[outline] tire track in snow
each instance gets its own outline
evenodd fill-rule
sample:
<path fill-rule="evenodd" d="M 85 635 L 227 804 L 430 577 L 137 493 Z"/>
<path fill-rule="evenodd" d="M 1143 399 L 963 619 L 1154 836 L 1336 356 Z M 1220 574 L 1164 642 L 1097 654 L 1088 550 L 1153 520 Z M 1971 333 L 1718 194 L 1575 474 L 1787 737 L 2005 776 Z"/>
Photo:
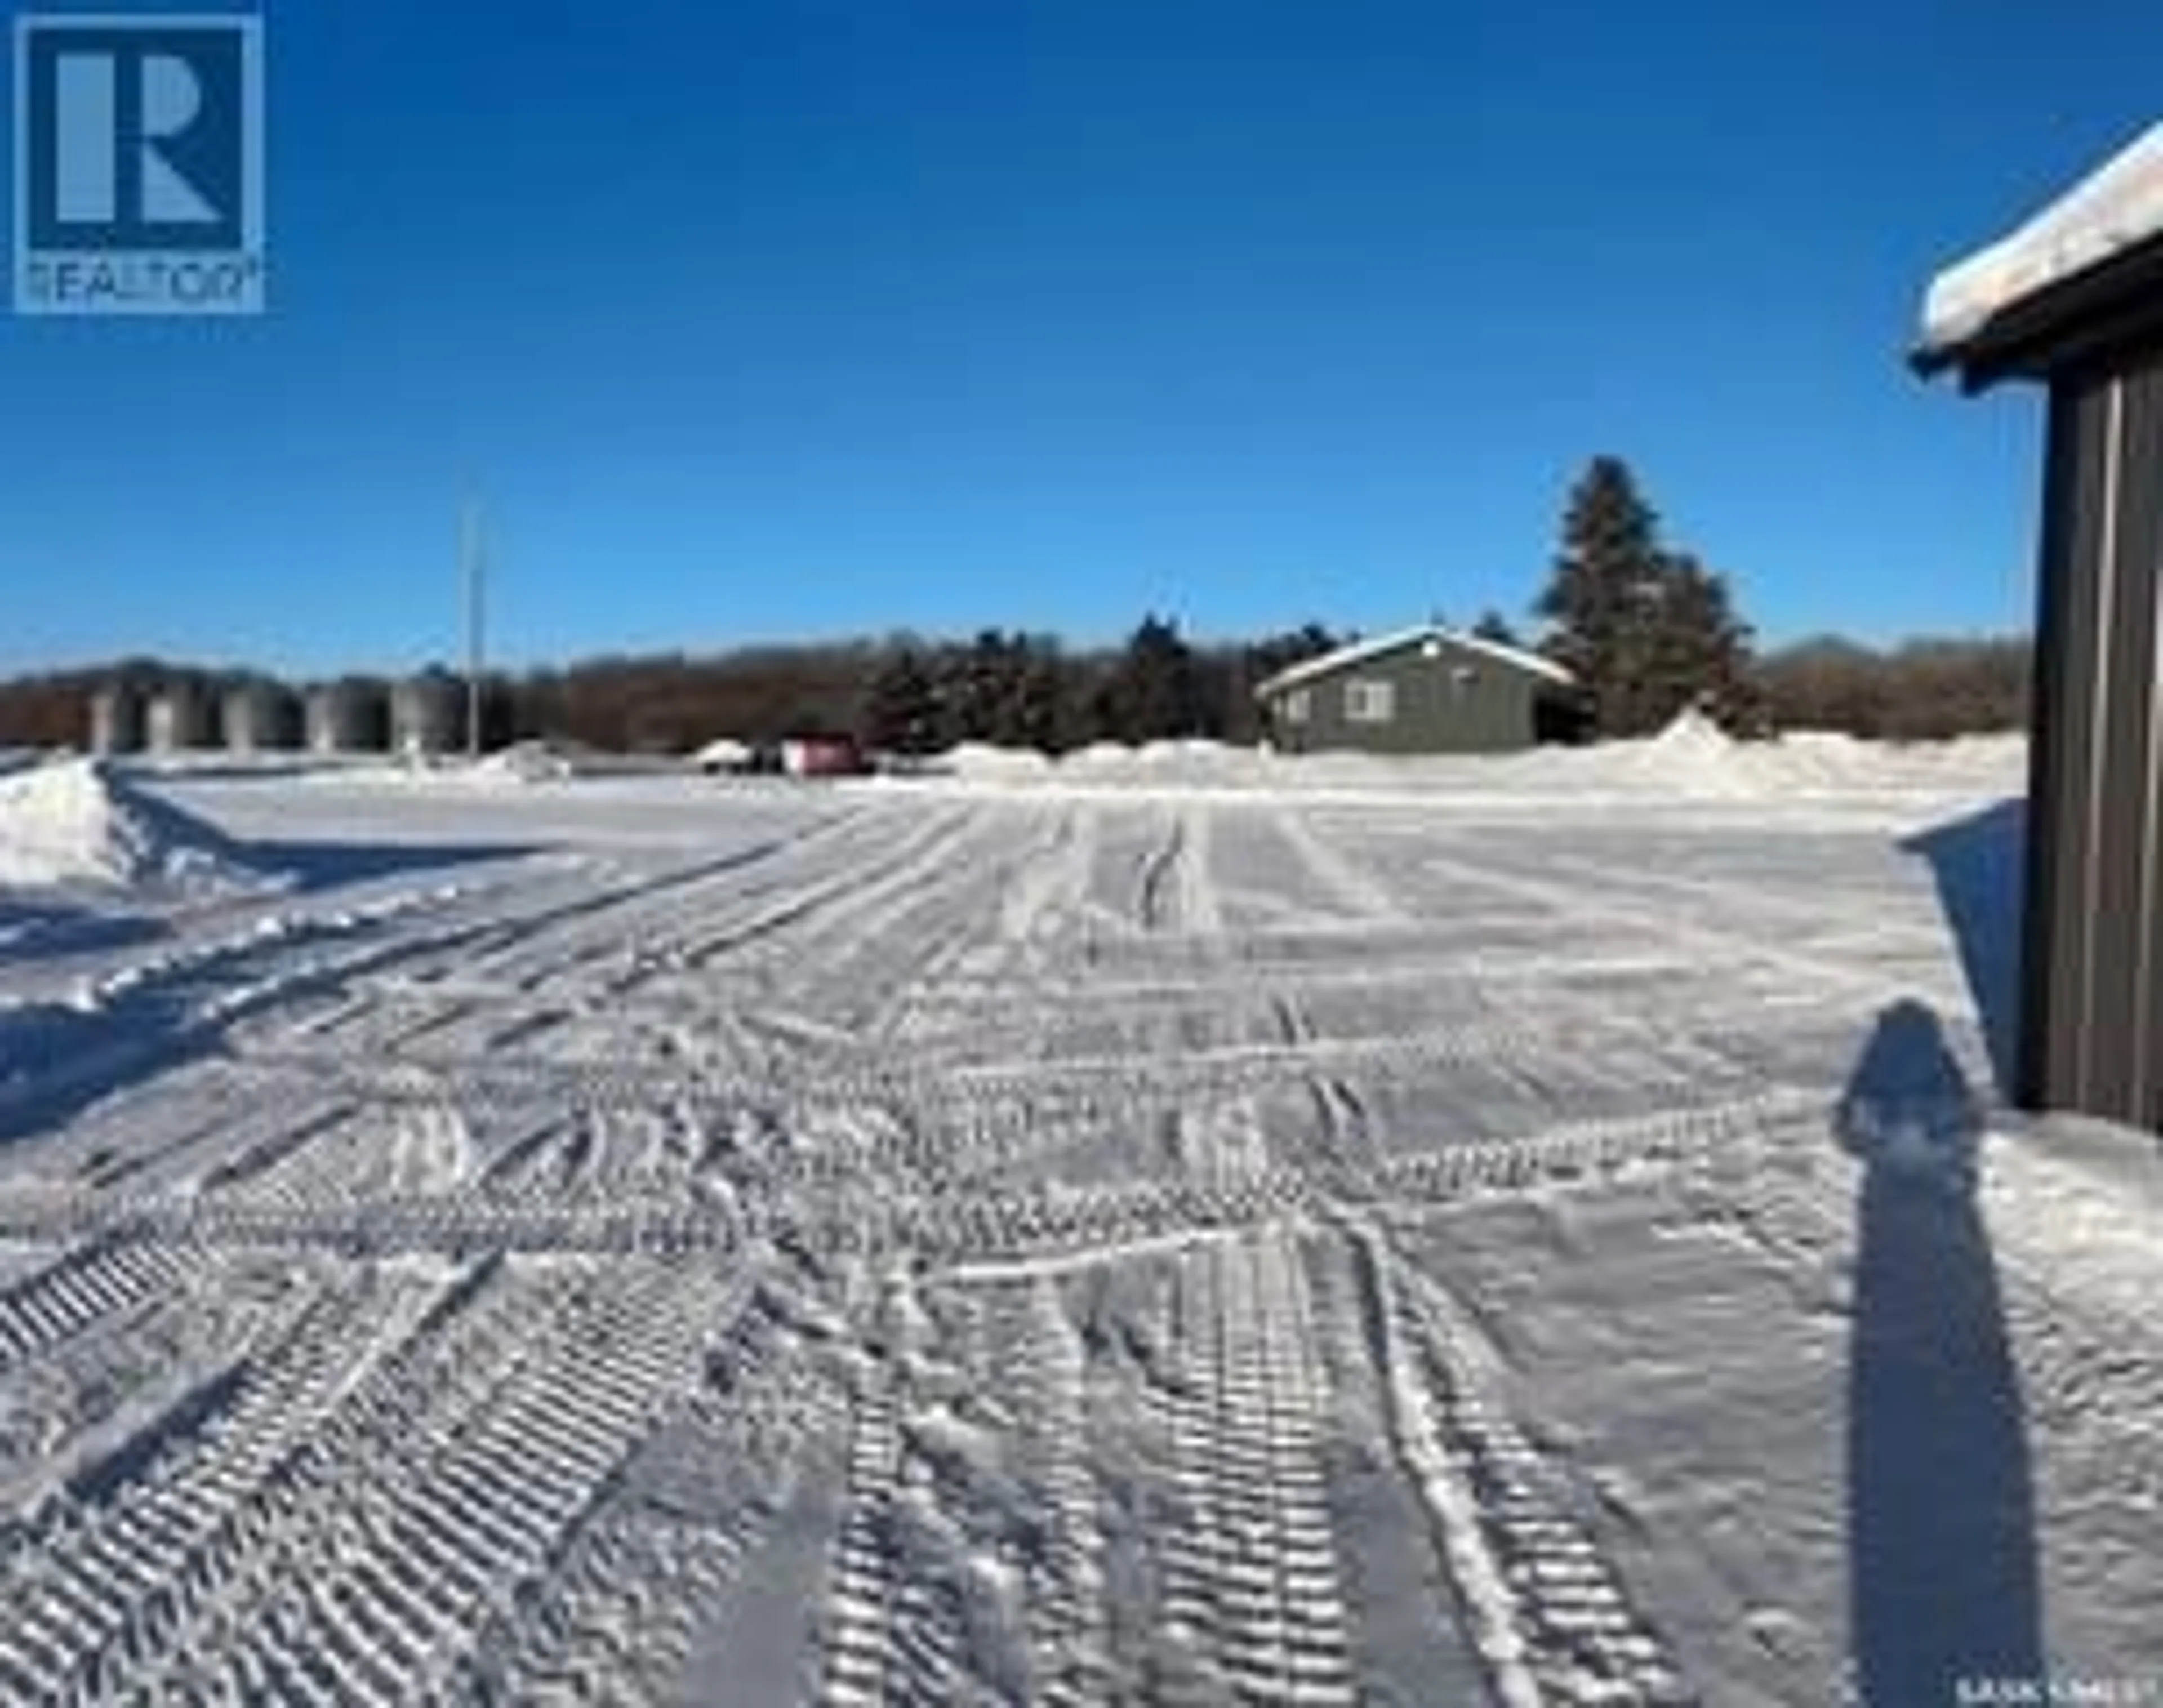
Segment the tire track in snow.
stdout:
<path fill-rule="evenodd" d="M 309 1674 L 338 1700 L 392 1707 L 426 1696 L 472 1643 L 480 1609 L 542 1574 L 617 1467 L 652 1428 L 667 1399 L 689 1382 L 699 1343 L 741 1307 L 742 1287 L 693 1269 L 606 1280 L 554 1328 L 547 1354 L 521 1364 L 468 1420 L 405 1460 L 379 1465 L 349 1520 L 333 1532 L 339 1542 L 330 1571 L 311 1577 L 237 1666 L 270 1675 Z"/>
<path fill-rule="evenodd" d="M 1104 1700 L 1110 1685 L 1105 1666 L 1108 1639 L 1104 1601 L 1104 1547 L 1096 1480 L 1088 1459 L 1087 1352 L 1080 1331 L 1066 1312 L 1056 1281 L 1048 1274 L 986 1276 L 992 1319 L 1003 1332 L 996 1366 L 1010 1383 L 1019 1440 L 1019 1470 L 1035 1497 L 1033 1539 L 1027 1570 L 1028 1700 L 1056 1708 L 1079 1708 Z"/>
<path fill-rule="evenodd" d="M 322 1553 L 350 1532 L 353 1501 L 422 1440 L 470 1415 L 513 1365 L 549 1333 L 550 1320 L 571 1297 L 569 1274 L 560 1271 L 537 1284 L 518 1281 L 501 1260 L 490 1258 L 451 1272 L 414 1319 L 411 1332 L 391 1345 L 299 1448 L 276 1486 L 272 1522 L 256 1527 L 252 1546 L 219 1562 L 215 1596 L 184 1607 L 152 1643 L 138 1644 L 132 1656 L 139 1669 L 125 1680 L 134 1696 L 149 1699 L 222 1678 L 241 1700 L 317 1700 L 321 1690 L 305 1671 L 269 1669 L 249 1651 L 264 1610 L 325 1568 Z"/>
<path fill-rule="evenodd" d="M 717 963 L 752 951 L 778 951 L 787 962 L 801 952 L 780 946 L 788 933 L 811 925 L 823 936 L 855 934 L 856 928 L 925 880 L 951 875 L 966 863 L 951 857 L 982 821 L 979 812 L 964 804 L 933 815 L 911 815 L 899 834 L 881 834 L 862 861 L 854 861 L 808 883 L 801 876 L 774 901 L 737 918 L 719 932 L 703 935 L 697 948 L 685 950 L 677 957 L 688 971 L 712 971 Z M 882 830 L 889 814 L 870 826 Z"/>
<path fill-rule="evenodd" d="M 830 1254 L 914 1249 L 935 1265 L 1116 1248 L 1183 1233 L 1248 1227 L 1363 1203 L 1413 1205 L 1596 1184 L 1613 1177 L 1692 1169 L 1775 1124 L 1823 1108 L 1815 1093 L 1778 1090 L 1757 1097 L 1636 1117 L 1566 1124 L 1518 1139 L 1466 1143 L 1389 1161 L 1365 1180 L 1348 1182 L 1341 1172 L 1254 1161 L 1249 1141 L 1233 1141 L 1229 1169 L 1207 1161 L 1198 1176 L 1118 1185 L 918 1193 L 890 1179 L 872 1197 L 845 1179 L 824 1192 L 794 1190 L 774 1198 L 744 1195 L 726 1207 L 690 1202 L 672 1191 L 583 1203 L 547 1194 L 526 1200 L 476 1192 L 356 1202 L 341 1188 L 310 1201 L 245 1202 L 223 1199 L 117 1199 L 99 1195 L 0 1193 L 0 1234 L 45 1239 L 107 1233 L 118 1239 L 374 1251 L 722 1251 L 753 1239 L 784 1237 Z"/>
<path fill-rule="evenodd" d="M 1182 857 L 1186 823 L 1176 811 L 1168 810 L 1160 815 L 1164 821 L 1159 841 L 1143 855 L 1137 867 L 1136 886 L 1129 913 L 1144 934 L 1178 929 L 1173 887 L 1174 874 Z"/>
<path fill-rule="evenodd" d="M 1100 1107 L 1303 1088 L 1317 1071 L 1380 1083 L 1414 1082 L 1504 1059 L 1567 1066 L 1595 1041 L 1646 1066 L 1633 1074 L 1637 1084 L 1686 1098 L 1705 1081 L 1740 1080 L 1742 1069 L 1721 1057 L 1715 1038 L 1699 1039 L 1618 1016 L 1596 1023 L 1570 1017 L 1548 1024 L 1524 1018 L 1397 1035 L 1265 1040 L 1189 1047 L 1178 1056 L 1152 1056 L 1126 1051 L 1017 1060 L 777 1063 L 769 1077 L 610 1061 L 575 1063 L 538 1057 L 416 1056 L 394 1066 L 325 1051 L 245 1049 L 229 1063 L 235 1074 L 306 1077 L 318 1088 L 361 1101 L 413 1100 L 416 1073 L 432 1076 L 444 1095 L 463 1108 L 495 1111 L 534 1101 L 571 1108 L 646 1108 L 659 1101 L 725 1108 L 783 1103 L 808 1106 L 1026 1104 L 1039 1108 L 1066 1097 L 1096 1100 Z"/>
<path fill-rule="evenodd" d="M 1397 896 L 1336 850 L 1309 822 L 1305 808 L 1288 804 L 1273 813 L 1271 822 L 1280 836 L 1290 846 L 1301 874 L 1313 882 L 1341 910 L 1356 919 L 1400 925 L 1409 923 L 1412 916 Z"/>
<path fill-rule="evenodd" d="M 1428 868 L 1474 890 L 1520 897 L 1550 909 L 1579 929 L 1592 922 L 1620 926 L 1637 936 L 1696 951 L 1705 967 L 1762 967 L 1778 970 L 1804 990 L 1821 993 L 1829 998 L 1862 998 L 1879 1003 L 1920 997 L 1948 1012 L 1962 1012 L 1972 1001 L 1956 968 L 1949 967 L 1935 983 L 1907 969 L 1874 970 L 1831 956 L 1782 946 L 1776 934 L 1697 925 L 1679 909 L 1663 909 L 1642 899 L 1591 891 L 1455 857 L 1434 857 L 1425 862 Z"/>
<path fill-rule="evenodd" d="M 1039 948 L 1060 940 L 1087 917 L 1091 878 L 1097 857 L 1098 815 L 1069 804 L 1056 811 L 1047 847 L 1035 857 L 1020 862 L 1002 899 L 995 935 L 999 943 L 1018 948 Z M 1004 983 L 1012 968 L 1001 967 L 1000 981 Z"/>
<path fill-rule="evenodd" d="M 628 884 L 596 883 L 584 894 L 499 923 L 500 929 L 460 961 L 456 972 L 507 982 L 524 990 L 619 954 L 625 941 L 642 938 L 650 920 L 676 927 L 696 913 L 692 899 L 710 886 L 726 893 L 742 886 L 747 873 L 767 867 L 787 874 L 786 862 L 849 832 L 866 809 L 853 806 L 786 826 L 777 833 L 717 857 L 642 876 Z"/>
<path fill-rule="evenodd" d="M 765 1311 L 745 1312 L 723 1338 L 727 1390 L 690 1396 L 669 1425 L 683 1433 L 684 1463 L 760 1487 L 760 1497 L 739 1499 L 721 1522 L 667 1522 L 656 1506 L 620 1495 L 608 1511 L 584 1526 L 530 1606 L 491 1621 L 474 1664 L 488 1668 L 489 1695 L 505 1700 L 653 1699 L 676 1684 L 703 1633 L 723 1618 L 746 1569 L 772 1534 L 785 1486 L 796 1477 L 809 1449 L 837 1428 L 841 1408 L 834 1386 L 771 1333 L 775 1322 Z"/>
<path fill-rule="evenodd" d="M 195 1285 L 221 1261 L 212 1252 L 181 1242 L 98 1239 L 0 1289 L 0 1374 L 163 1296 Z"/>
<path fill-rule="evenodd" d="M 199 1602 L 216 1595 L 234 1559 L 260 1543 L 289 1499 L 294 1464 L 306 1440 L 401 1323 L 395 1308 L 386 1320 L 364 1286 L 318 1293 L 266 1354 L 245 1358 L 228 1377 L 205 1385 L 203 1417 L 181 1427 L 198 1432 L 143 1480 L 125 1480 L 79 1516 L 65 1512 L 32 1559 L 18 1559 L 0 1589 L 11 1611 L 0 1628 L 0 1679 L 13 1700 L 29 1703 L 106 1700 Z M 144 1451 L 155 1454 L 160 1425 L 154 1422 Z"/>
<path fill-rule="evenodd" d="M 822 1674 L 815 1700 L 821 1708 L 867 1708 L 906 1699 L 895 1627 L 899 1589 L 893 1553 L 897 1517 L 894 1507 L 901 1468 L 902 1442 L 895 1396 L 879 1378 L 879 1385 L 856 1396 L 847 1464 L 849 1494 L 846 1516 L 835 1542 L 828 1571 Z"/>
<path fill-rule="evenodd" d="M 1181 1262 L 1178 1391 L 1156 1396 L 1186 1522 L 1164 1546 L 1161 1614 L 1210 1683 L 1249 1703 L 1351 1704 L 1354 1700 L 1329 1510 L 1316 1441 L 1322 1375 L 1315 1360 L 1304 1279 L 1294 1250 L 1282 1235 L 1257 1237 L 1191 1255 Z"/>
<path fill-rule="evenodd" d="M 940 922 L 942 941 L 893 992 L 863 1034 L 880 1045 L 918 1044 L 925 1038 L 924 1019 L 944 1009 L 943 995 L 959 968 L 995 967 L 1010 1003 L 1025 999 L 1033 981 L 1026 957 L 1046 919 L 1064 918 L 1060 904 L 1077 880 L 1086 883 L 1088 856 L 1085 846 L 1076 864 L 1076 815 L 1070 810 L 1053 815 L 1037 838 L 1016 842 L 995 856 L 991 872 L 961 888 L 961 912 Z M 996 917 L 987 935 L 982 930 L 982 891 L 996 884 L 999 898 Z"/>
<path fill-rule="evenodd" d="M 472 1141 L 464 1120 L 455 1107 L 437 1104 L 395 1112 L 395 1129 L 388 1168 L 390 1190 L 395 1194 L 415 1195 L 455 1189 L 469 1172 Z"/>
<path fill-rule="evenodd" d="M 453 919 L 411 928 L 405 917 L 422 908 L 445 907 L 473 899 L 479 887 L 448 883 L 426 891 L 401 892 L 353 909 L 264 920 L 243 938 L 211 940 L 103 979 L 83 993 L 81 1041 L 0 1088 L 0 1138 L 39 1131 L 138 1082 L 211 1052 L 255 1019 L 405 959 L 471 941 L 478 926 Z"/>
<path fill-rule="evenodd" d="M 1493 1401 L 1489 1377 L 1494 1360 L 1440 1287 L 1396 1259 L 1377 1234 L 1356 1226 L 1349 1230 L 1359 1256 L 1376 1365 L 1383 1372 L 1399 1459 L 1433 1519 L 1436 1548 L 1449 1574 L 1497 1702 L 1506 1708 L 1539 1708 L 1551 1703 L 1618 1705 L 1618 1708 L 1676 1708 L 1696 1700 L 1657 1633 L 1631 1607 L 1619 1575 L 1574 1516 L 1566 1480 Z"/>

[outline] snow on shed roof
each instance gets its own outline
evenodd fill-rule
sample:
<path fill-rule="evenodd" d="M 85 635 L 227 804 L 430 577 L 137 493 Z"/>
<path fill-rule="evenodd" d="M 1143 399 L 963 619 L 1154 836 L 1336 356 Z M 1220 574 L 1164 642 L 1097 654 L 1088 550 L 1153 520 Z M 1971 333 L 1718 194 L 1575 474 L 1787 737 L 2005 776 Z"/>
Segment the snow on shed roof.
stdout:
<path fill-rule="evenodd" d="M 1538 654 L 1438 624 L 1427 623 L 1345 646 L 1286 668 L 1256 686 L 1257 696 L 1272 695 L 1427 641 L 1438 639 L 1563 686 L 1575 686 L 1575 678 L 1568 669 Z"/>
<path fill-rule="evenodd" d="M 1940 274 L 1929 287 L 1925 305 L 1922 359 L 1940 365 L 1981 334 L 1997 317 L 2163 234 L 2163 123 L 2152 127 L 2092 175 L 2002 239 Z"/>

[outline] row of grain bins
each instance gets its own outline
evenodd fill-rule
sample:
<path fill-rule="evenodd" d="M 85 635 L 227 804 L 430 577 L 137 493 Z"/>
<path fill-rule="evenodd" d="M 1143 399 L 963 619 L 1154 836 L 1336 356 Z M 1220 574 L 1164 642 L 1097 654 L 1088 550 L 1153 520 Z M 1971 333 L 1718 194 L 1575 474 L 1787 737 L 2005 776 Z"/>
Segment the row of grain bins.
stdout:
<path fill-rule="evenodd" d="M 296 691 L 273 683 L 252 682 L 217 692 L 199 684 L 176 683 L 153 689 L 123 683 L 109 684 L 92 695 L 90 744 L 100 754 L 222 751 L 245 754 L 308 752 L 321 755 L 410 752 L 439 754 L 463 749 L 466 742 L 467 699 L 464 684 L 446 673 L 432 673 L 389 684 L 351 678 Z"/>

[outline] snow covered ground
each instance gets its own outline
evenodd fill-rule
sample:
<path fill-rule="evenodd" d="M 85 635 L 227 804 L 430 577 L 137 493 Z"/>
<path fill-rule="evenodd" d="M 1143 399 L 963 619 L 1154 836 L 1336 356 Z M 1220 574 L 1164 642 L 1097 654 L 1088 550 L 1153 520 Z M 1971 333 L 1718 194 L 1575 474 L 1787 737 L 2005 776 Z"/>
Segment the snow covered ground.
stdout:
<path fill-rule="evenodd" d="M 2154 1538 L 2163 1514 L 2163 1169 L 2131 1134 L 2014 1119 L 1997 1104 L 2021 760 L 2017 743 L 1888 755 L 1825 741 L 1741 753 L 1685 727 L 1663 746 L 1431 766 L 1181 752 L 960 764 L 951 778 L 809 785 L 496 768 L 505 775 L 30 773 L 39 811 L 0 816 L 14 872 L 0 905 L 0 1701 L 876 1703 L 1932 1704 L 2014 1679 L 2156 1685 Z M 190 848 L 270 881 L 197 888 L 162 882 Z"/>

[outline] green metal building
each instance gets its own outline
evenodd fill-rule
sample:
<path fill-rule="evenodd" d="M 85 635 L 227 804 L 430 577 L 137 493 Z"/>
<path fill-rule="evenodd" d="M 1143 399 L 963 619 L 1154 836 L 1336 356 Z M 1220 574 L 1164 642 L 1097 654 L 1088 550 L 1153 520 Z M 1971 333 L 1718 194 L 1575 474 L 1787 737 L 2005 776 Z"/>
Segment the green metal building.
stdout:
<path fill-rule="evenodd" d="M 1284 670 L 1256 687 L 1268 738 L 1278 751 L 1292 753 L 1353 752 L 1395 755 L 1506 752 L 1569 734 L 1576 715 L 1577 688 L 1570 672 L 1537 654 L 1435 624 L 1426 624 L 1348 646 Z"/>

